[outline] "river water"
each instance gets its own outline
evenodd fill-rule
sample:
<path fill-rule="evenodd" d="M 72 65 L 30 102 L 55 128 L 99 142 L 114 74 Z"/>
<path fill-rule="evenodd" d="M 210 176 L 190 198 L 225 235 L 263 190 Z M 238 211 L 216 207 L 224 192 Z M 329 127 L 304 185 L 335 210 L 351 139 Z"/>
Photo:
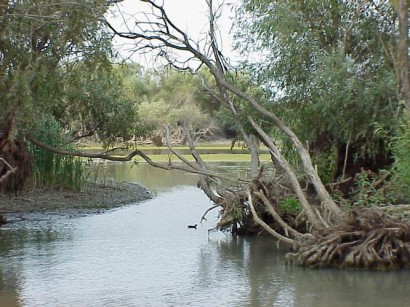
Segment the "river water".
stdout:
<path fill-rule="evenodd" d="M 286 267 L 284 261 L 284 251 L 269 237 L 235 237 L 219 232 L 208 232 L 215 224 L 218 212 L 211 212 L 204 223 L 196 229 L 188 229 L 186 225 L 197 223 L 204 212 L 211 204 L 202 192 L 196 188 L 197 177 L 177 172 L 166 172 L 150 168 L 143 164 L 130 169 L 129 165 L 108 164 L 104 166 L 107 175 L 114 175 L 117 179 L 138 182 L 157 192 L 157 197 L 140 204 L 132 204 L 103 214 L 77 218 L 17 222 L 0 229 L 0 306 L 238 306 L 410 306 L 410 271 L 384 272 L 364 272 L 333 270 L 308 270 L 298 267 Z M 231 171 L 244 172 L 243 168 L 237 166 Z"/>

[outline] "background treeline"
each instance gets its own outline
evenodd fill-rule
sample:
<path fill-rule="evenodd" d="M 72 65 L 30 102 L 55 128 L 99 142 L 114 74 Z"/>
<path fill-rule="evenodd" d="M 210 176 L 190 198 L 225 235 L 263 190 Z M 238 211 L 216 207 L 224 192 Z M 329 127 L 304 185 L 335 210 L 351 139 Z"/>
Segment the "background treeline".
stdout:
<path fill-rule="evenodd" d="M 391 195 L 373 185 L 381 178 L 394 185 L 394 200 L 409 197 L 407 188 L 410 178 L 409 138 L 410 130 L 398 89 L 396 55 L 397 43 L 397 13 L 393 1 L 288 1 L 244 0 L 237 9 L 235 35 L 236 47 L 243 59 L 235 69 L 231 67 L 230 77 L 233 84 L 256 97 L 266 108 L 274 110 L 301 139 L 308 147 L 322 180 L 326 183 L 351 179 L 341 191 L 344 196 L 352 196 L 365 186 L 369 188 L 369 195 L 381 201 L 389 200 Z M 63 2 L 52 0 L 47 2 L 13 1 L 0 5 L 0 86 L 1 122 L 5 123 L 7 118 L 12 118 L 12 126 L 3 124 L 0 151 L 2 155 L 11 150 L 10 136 L 22 139 L 31 136 L 58 147 L 74 146 L 84 137 L 93 137 L 107 147 L 132 140 L 148 140 L 159 146 L 162 142 L 164 125 L 171 127 L 173 141 L 181 143 L 185 142 L 177 123 L 185 122 L 192 132 L 209 140 L 217 136 L 233 138 L 237 135 L 235 122 L 246 122 L 240 118 L 234 118 L 208 93 L 213 84 L 209 73 L 204 68 L 194 75 L 167 69 L 159 71 L 148 70 L 138 64 L 120 63 L 112 46 L 112 33 L 103 20 L 111 1 L 98 0 Z M 275 128 L 247 105 L 243 103 L 241 116 L 252 115 L 280 146 L 283 152 L 297 169 L 299 162 L 289 141 L 283 140 Z M 40 168 L 39 161 L 47 161 L 33 145 L 27 155 L 33 157 L 35 174 Z M 362 174 L 366 183 L 358 187 L 358 174 Z M 76 163 L 67 168 L 77 169 Z"/>

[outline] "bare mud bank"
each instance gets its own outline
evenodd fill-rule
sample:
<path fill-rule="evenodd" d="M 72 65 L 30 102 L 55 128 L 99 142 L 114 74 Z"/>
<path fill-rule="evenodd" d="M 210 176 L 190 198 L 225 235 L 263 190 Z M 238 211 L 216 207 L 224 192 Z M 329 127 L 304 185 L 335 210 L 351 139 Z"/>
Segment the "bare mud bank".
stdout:
<path fill-rule="evenodd" d="M 129 204 L 136 203 L 152 198 L 153 194 L 146 188 L 135 183 L 117 182 L 113 181 L 108 183 L 87 183 L 85 187 L 80 191 L 37 189 L 29 188 L 22 192 L 16 195 L 8 195 L 0 194 L 0 213 L 7 221 L 47 219 L 66 217 L 74 217 L 100 213 Z"/>

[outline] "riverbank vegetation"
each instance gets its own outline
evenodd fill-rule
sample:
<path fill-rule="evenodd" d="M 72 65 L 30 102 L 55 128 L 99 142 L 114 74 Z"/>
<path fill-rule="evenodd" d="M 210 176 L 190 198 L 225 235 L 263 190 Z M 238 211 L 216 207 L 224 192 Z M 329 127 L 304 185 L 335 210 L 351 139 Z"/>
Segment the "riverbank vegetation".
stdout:
<path fill-rule="evenodd" d="M 199 185 L 220 211 L 220 220 L 215 228 L 239 234 L 257 234 L 264 231 L 292 249 L 287 260 L 309 267 L 334 267 L 383 270 L 410 267 L 410 228 L 408 218 L 410 196 L 408 190 L 410 184 L 409 131 L 410 97 L 408 39 L 408 4 L 407 0 L 389 1 L 288 1 L 242 0 L 236 8 L 235 45 L 243 60 L 233 63 L 223 56 L 218 35 L 218 17 L 226 6 L 223 1 L 206 1 L 209 9 L 209 27 L 201 41 L 195 41 L 169 17 L 161 1 L 143 0 L 139 4 L 144 13 L 132 20 L 133 25 L 119 30 L 104 18 L 111 1 L 91 0 L 84 5 L 74 2 L 65 4 L 54 1 L 30 5 L 24 1 L 1 6 L 2 25 L 0 51 L 2 78 L 0 94 L 3 116 L 0 138 L 0 181 L 3 193 L 11 193 L 23 188 L 35 156 L 25 144 L 51 152 L 55 155 L 128 162 L 138 157 L 153 166 L 165 169 L 179 169 L 199 175 Z M 241 142 L 248 152 L 250 178 L 225 178 L 209 168 L 198 145 L 202 141 L 211 142 L 222 138 Z M 116 58 L 111 45 L 112 36 L 130 40 L 138 51 L 151 56 L 166 66 L 161 70 L 149 70 L 138 64 L 113 64 Z M 152 159 L 142 145 L 150 143 L 158 147 L 166 146 L 170 153 L 165 164 Z M 55 122 L 61 131 L 56 143 L 38 135 L 50 133 L 43 129 L 47 122 Z M 103 152 L 84 151 L 81 142 L 88 137 L 102 144 Z M 182 144 L 189 148 L 190 160 L 180 150 Z M 268 152 L 269 163 L 262 161 Z"/>

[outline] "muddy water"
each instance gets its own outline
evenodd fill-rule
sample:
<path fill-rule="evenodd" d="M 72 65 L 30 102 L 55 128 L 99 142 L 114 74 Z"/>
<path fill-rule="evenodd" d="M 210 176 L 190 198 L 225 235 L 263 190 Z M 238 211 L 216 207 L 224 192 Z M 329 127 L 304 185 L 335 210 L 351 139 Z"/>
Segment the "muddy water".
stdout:
<path fill-rule="evenodd" d="M 208 233 L 208 229 L 215 224 L 217 212 L 211 212 L 206 222 L 194 229 L 188 229 L 186 225 L 198 223 L 200 217 L 210 204 L 207 198 L 195 186 L 197 180 L 194 176 L 175 173 L 169 177 L 168 173 L 152 171 L 141 167 L 129 169 L 122 166 L 110 165 L 117 177 L 130 181 L 137 180 L 158 192 L 158 197 L 141 204 L 128 206 L 105 214 L 71 219 L 15 223 L 0 230 L 0 306 L 334 306 L 408 306 L 410 299 L 410 272 L 360 272 L 329 270 L 307 270 L 297 267 L 285 267 L 283 253 L 270 238 L 238 238 L 220 233 Z M 239 166 L 232 171 L 243 171 Z"/>

